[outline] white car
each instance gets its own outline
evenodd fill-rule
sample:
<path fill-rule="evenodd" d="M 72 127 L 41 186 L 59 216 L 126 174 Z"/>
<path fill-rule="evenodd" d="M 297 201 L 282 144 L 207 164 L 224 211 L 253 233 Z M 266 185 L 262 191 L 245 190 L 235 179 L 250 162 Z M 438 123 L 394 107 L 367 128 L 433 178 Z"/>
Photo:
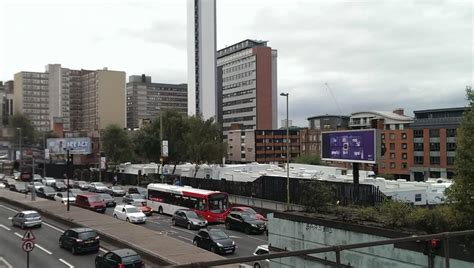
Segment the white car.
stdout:
<path fill-rule="evenodd" d="M 43 179 L 41 175 L 37 174 L 34 174 L 33 177 L 33 181 L 36 182 L 42 182 Z"/>
<path fill-rule="evenodd" d="M 258 245 L 253 254 L 254 255 L 258 256 L 259 255 L 269 254 L 269 249 L 268 245 L 260 245 L 259 247 Z M 268 259 L 264 259 L 266 260 L 255 261 L 253 267 L 258 268 L 266 268 L 270 267 L 270 260 Z"/>
<path fill-rule="evenodd" d="M 113 215 L 114 218 L 127 221 L 127 222 L 138 223 L 145 223 L 147 218 L 145 214 L 139 209 L 136 207 L 132 205 L 117 205 L 114 210 Z"/>
<path fill-rule="evenodd" d="M 64 204 L 66 204 L 66 199 L 67 201 L 68 199 L 70 204 L 74 204 L 76 199 L 74 195 L 71 193 L 69 193 L 69 199 L 67 197 L 67 193 L 65 192 L 59 192 L 55 194 L 54 199 L 54 200 L 59 201 Z"/>
<path fill-rule="evenodd" d="M 42 184 L 46 186 L 50 186 L 57 181 L 52 177 L 44 177 L 42 180 Z"/>
<path fill-rule="evenodd" d="M 105 192 L 110 189 L 107 186 L 100 182 L 92 182 L 91 184 L 90 182 L 89 190 L 90 192 L 105 193 Z"/>

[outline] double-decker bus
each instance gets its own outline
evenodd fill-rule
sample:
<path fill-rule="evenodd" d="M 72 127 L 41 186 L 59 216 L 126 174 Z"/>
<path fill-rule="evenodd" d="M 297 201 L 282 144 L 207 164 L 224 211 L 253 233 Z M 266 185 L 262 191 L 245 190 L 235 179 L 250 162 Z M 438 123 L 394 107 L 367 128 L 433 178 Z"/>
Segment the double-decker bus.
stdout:
<path fill-rule="evenodd" d="M 177 209 L 188 208 L 193 210 L 209 222 L 224 222 L 226 217 L 230 211 L 230 207 L 228 199 L 228 194 L 223 192 L 200 189 L 193 188 L 189 186 L 180 186 L 156 183 L 158 184 L 149 184 L 147 188 L 148 192 L 148 200 L 147 205 L 159 213 L 172 215 Z"/>

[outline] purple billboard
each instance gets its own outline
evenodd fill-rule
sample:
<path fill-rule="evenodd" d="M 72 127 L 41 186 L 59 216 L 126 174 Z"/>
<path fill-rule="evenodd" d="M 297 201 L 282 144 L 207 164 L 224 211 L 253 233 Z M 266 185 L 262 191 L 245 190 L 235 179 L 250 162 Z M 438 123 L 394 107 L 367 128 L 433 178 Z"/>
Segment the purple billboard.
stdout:
<path fill-rule="evenodd" d="M 330 161 L 354 162 L 365 163 L 376 163 L 377 148 L 376 144 L 377 138 L 376 129 L 370 129 L 368 130 L 354 130 L 346 131 L 322 132 L 322 159 Z"/>

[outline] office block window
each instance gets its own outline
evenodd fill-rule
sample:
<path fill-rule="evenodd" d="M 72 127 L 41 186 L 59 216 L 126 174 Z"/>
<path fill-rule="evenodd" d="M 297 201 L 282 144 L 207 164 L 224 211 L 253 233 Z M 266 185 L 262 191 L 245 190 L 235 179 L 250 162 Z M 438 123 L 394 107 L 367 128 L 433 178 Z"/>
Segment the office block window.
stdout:
<path fill-rule="evenodd" d="M 440 151 L 440 143 L 430 143 L 430 151 Z"/>
<path fill-rule="evenodd" d="M 455 151 L 456 149 L 456 143 L 447 143 L 447 151 Z"/>
<path fill-rule="evenodd" d="M 390 143 L 390 150 L 393 150 L 391 151 L 395 150 L 395 143 Z"/>
<path fill-rule="evenodd" d="M 423 143 L 414 143 L 414 151 L 423 151 Z"/>
<path fill-rule="evenodd" d="M 390 159 L 395 159 L 395 153 L 390 153 Z"/>
<path fill-rule="evenodd" d="M 402 143 L 402 149 L 407 149 L 407 143 Z"/>
<path fill-rule="evenodd" d="M 439 137 L 440 135 L 439 129 L 430 129 L 429 134 L 430 132 L 430 137 Z"/>
<path fill-rule="evenodd" d="M 407 139 L 407 133 L 402 133 L 402 139 L 405 139 L 403 140 Z"/>
<path fill-rule="evenodd" d="M 423 138 L 423 130 L 421 129 L 417 130 L 414 130 L 414 138 Z"/>
<path fill-rule="evenodd" d="M 408 166 L 406 162 L 403 162 L 402 165 L 402 169 L 407 169 L 407 165 Z"/>
<path fill-rule="evenodd" d="M 449 157 L 448 155 L 447 160 L 447 165 L 454 165 L 455 163 L 455 157 Z"/>
<path fill-rule="evenodd" d="M 440 164 L 440 157 L 436 156 L 431 156 L 430 159 L 430 164 Z"/>
<path fill-rule="evenodd" d="M 402 153 L 402 159 L 407 159 L 407 153 Z"/>
<path fill-rule="evenodd" d="M 396 167 L 396 163 L 392 162 L 390 164 L 390 168 L 393 169 L 397 168 Z"/>
<path fill-rule="evenodd" d="M 390 133 L 390 140 L 394 140 L 395 138 L 395 133 Z"/>
<path fill-rule="evenodd" d="M 414 159 L 414 163 L 417 164 L 423 164 L 424 161 L 423 156 L 415 156 Z"/>
<path fill-rule="evenodd" d="M 446 133 L 447 137 L 456 137 L 456 129 L 446 129 Z"/>

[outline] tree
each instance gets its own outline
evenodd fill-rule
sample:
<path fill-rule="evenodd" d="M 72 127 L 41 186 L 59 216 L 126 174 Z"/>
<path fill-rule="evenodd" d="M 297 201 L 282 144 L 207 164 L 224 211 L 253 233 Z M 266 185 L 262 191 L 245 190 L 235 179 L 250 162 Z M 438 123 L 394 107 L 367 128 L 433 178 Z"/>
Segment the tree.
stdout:
<path fill-rule="evenodd" d="M 295 163 L 305 164 L 312 165 L 320 165 L 322 164 L 321 159 L 319 155 L 305 154 L 303 154 L 301 155 L 295 159 Z"/>
<path fill-rule="evenodd" d="M 469 105 L 463 116 L 460 126 L 457 130 L 456 140 L 457 144 L 456 148 L 455 167 L 456 174 L 454 178 L 454 184 L 448 189 L 448 196 L 453 202 L 454 207 L 465 216 L 466 222 L 466 226 L 472 226 L 474 223 L 474 152 L 474 111 L 473 107 L 474 101 L 474 92 L 472 91 L 472 87 L 468 86 L 466 89 L 467 98 Z"/>
<path fill-rule="evenodd" d="M 302 205 L 306 206 L 307 210 L 311 212 L 317 212 L 325 209 L 329 203 L 333 202 L 333 192 L 330 186 L 323 182 L 317 180 L 313 180 L 307 182 L 301 194 L 301 200 Z"/>
<path fill-rule="evenodd" d="M 21 129 L 21 135 L 22 145 L 31 145 L 35 143 L 36 141 L 37 133 L 33 126 L 33 125 L 29 117 L 23 114 L 15 114 L 11 119 L 11 125 L 15 130 L 15 134 L 12 141 L 14 143 L 18 143 L 19 139 L 20 131 L 16 129 Z"/>
<path fill-rule="evenodd" d="M 187 123 L 187 117 L 184 116 L 173 110 L 168 110 L 170 111 L 166 111 L 162 117 L 163 135 L 163 139 L 168 141 L 168 162 L 175 164 L 172 173 L 173 174 L 175 173 L 176 165 L 182 161 L 186 159 L 186 152 L 185 133 L 189 132 L 189 127 Z"/>
<path fill-rule="evenodd" d="M 132 143 L 127 131 L 123 129 L 116 125 L 110 125 L 105 129 L 101 138 L 102 142 L 102 148 L 106 155 L 112 162 L 117 163 L 129 161 L 131 157 L 132 147 Z"/>
<path fill-rule="evenodd" d="M 144 162 L 149 161 L 158 163 L 160 161 L 161 153 L 160 130 L 160 124 L 159 120 L 156 120 L 151 123 L 144 126 L 139 130 L 134 133 L 133 140 L 134 147 L 137 158 Z"/>

